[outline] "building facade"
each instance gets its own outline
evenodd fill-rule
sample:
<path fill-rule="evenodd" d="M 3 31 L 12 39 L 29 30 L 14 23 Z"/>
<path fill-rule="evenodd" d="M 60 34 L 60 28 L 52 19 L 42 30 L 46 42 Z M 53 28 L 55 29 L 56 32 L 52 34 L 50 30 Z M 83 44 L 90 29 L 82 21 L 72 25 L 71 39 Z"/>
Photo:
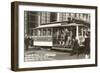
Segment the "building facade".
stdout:
<path fill-rule="evenodd" d="M 33 31 L 34 28 L 44 25 L 53 25 L 51 24 L 56 25 L 58 23 L 62 23 L 63 24 L 68 23 L 65 25 L 72 23 L 81 24 L 86 25 L 90 30 L 90 14 L 80 13 L 71 13 L 57 12 L 43 12 L 29 11 L 25 11 L 24 14 L 24 21 L 25 29 L 24 33 L 28 35 L 42 35 L 40 36 L 45 35 L 51 35 L 50 31 L 52 30 L 48 29 L 43 29 L 45 30 L 42 29 L 37 31 L 39 32 L 36 31 Z M 44 33 L 47 32 L 49 33 Z M 42 31 L 42 34 L 41 32 Z"/>

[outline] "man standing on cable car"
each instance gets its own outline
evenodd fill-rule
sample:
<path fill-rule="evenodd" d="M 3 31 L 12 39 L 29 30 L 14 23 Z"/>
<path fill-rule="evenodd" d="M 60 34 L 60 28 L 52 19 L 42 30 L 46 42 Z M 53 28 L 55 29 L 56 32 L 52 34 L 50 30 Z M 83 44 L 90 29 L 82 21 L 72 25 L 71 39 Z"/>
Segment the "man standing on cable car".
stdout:
<path fill-rule="evenodd" d="M 69 32 L 67 28 L 65 30 L 65 45 L 69 46 L 68 45 L 68 41 L 67 43 Z"/>

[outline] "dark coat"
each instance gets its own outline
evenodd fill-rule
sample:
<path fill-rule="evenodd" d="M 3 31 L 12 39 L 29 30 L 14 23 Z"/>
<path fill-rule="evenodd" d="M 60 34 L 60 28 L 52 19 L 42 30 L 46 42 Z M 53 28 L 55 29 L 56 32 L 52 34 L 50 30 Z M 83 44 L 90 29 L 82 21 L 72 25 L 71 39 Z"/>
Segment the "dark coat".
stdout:
<path fill-rule="evenodd" d="M 90 38 L 88 37 L 89 38 L 85 38 L 85 42 L 84 43 L 85 47 L 84 50 L 85 48 L 85 53 L 88 54 L 90 53 Z"/>
<path fill-rule="evenodd" d="M 78 40 L 74 39 L 76 40 L 73 40 L 72 45 L 72 52 L 77 53 L 79 48 Z"/>
<path fill-rule="evenodd" d="M 29 38 L 25 38 L 25 39 L 24 43 L 25 41 L 26 50 L 28 50 L 29 43 L 30 39 Z"/>

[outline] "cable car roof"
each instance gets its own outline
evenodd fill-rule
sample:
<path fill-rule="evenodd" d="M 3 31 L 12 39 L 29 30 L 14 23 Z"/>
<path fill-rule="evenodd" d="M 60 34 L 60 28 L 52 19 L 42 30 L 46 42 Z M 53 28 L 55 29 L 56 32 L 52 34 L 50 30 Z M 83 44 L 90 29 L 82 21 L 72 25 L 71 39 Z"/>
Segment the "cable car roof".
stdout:
<path fill-rule="evenodd" d="M 70 23 L 71 24 L 63 23 L 65 24 L 59 23 L 55 23 L 57 24 L 52 24 L 42 25 L 38 27 L 34 28 L 34 29 L 45 28 L 49 28 L 58 27 L 62 27 L 75 26 L 79 26 L 88 27 L 86 25 L 82 24 Z"/>

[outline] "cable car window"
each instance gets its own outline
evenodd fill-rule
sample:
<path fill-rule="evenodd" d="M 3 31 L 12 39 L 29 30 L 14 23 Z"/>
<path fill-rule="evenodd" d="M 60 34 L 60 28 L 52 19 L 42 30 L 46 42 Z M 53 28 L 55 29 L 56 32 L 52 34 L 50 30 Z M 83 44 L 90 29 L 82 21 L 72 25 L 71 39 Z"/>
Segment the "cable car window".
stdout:
<path fill-rule="evenodd" d="M 43 29 L 43 36 L 46 36 L 46 29 Z"/>
<path fill-rule="evenodd" d="M 79 36 L 82 36 L 82 31 L 83 33 L 82 28 L 82 27 L 79 27 Z"/>
<path fill-rule="evenodd" d="M 49 29 L 51 28 L 47 29 L 47 35 L 50 36 L 51 36 L 51 29 Z"/>
<path fill-rule="evenodd" d="M 43 29 L 40 29 L 40 36 L 43 36 Z"/>

